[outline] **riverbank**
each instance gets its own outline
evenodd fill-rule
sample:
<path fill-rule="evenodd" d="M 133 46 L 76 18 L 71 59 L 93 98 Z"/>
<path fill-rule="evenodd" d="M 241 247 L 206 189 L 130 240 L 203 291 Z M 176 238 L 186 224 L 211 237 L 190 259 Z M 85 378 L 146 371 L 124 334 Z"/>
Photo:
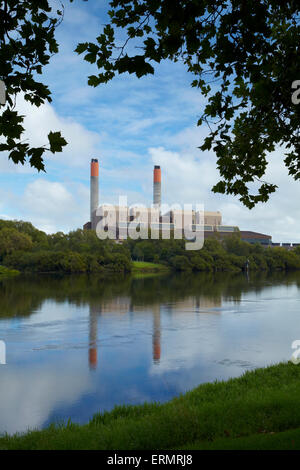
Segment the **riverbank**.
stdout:
<path fill-rule="evenodd" d="M 8 277 L 12 277 L 20 274 L 21 273 L 17 270 L 13 269 L 9 269 L 4 266 L 0 265 L 0 280 Z"/>
<path fill-rule="evenodd" d="M 106 449 L 110 450 L 173 449 L 300 449 L 300 409 L 299 405 L 300 367 L 290 363 L 282 363 L 277 365 L 246 372 L 243 376 L 226 381 L 203 384 L 191 391 L 164 404 L 152 403 L 136 406 L 115 407 L 112 411 L 96 415 L 87 425 L 79 425 L 71 423 L 64 425 L 53 425 L 41 431 L 32 431 L 22 435 L 6 436 L 0 437 L 0 450 L 9 449 Z"/>
<path fill-rule="evenodd" d="M 167 273 L 171 271 L 169 267 L 158 263 L 147 262 L 141 261 L 133 261 L 132 264 L 132 273 Z"/>

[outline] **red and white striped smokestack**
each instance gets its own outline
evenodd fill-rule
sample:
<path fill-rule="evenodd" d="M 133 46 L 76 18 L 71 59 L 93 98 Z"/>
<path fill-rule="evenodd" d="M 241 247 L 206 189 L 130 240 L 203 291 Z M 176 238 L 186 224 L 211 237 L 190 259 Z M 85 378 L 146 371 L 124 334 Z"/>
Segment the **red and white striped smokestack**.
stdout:
<path fill-rule="evenodd" d="M 154 166 L 154 170 L 153 193 L 153 203 L 156 207 L 160 207 L 161 205 L 161 171 L 160 166 L 156 165 Z"/>
<path fill-rule="evenodd" d="M 90 215 L 91 227 L 94 231 L 96 228 L 96 213 L 99 203 L 99 164 L 97 159 L 92 159 L 91 161 L 90 192 Z"/>

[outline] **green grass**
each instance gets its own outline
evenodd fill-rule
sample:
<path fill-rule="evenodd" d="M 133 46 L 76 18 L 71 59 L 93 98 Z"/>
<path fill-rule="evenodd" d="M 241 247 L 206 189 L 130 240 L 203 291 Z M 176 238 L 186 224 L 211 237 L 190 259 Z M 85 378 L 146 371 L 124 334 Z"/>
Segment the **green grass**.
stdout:
<path fill-rule="evenodd" d="M 20 274 L 20 272 L 16 270 L 7 268 L 1 265 L 0 266 L 0 280 L 6 277 L 14 276 Z"/>
<path fill-rule="evenodd" d="M 300 449 L 300 410 L 299 401 L 300 379 L 300 367 L 288 362 L 249 372 L 238 378 L 227 381 L 203 384 L 191 391 L 164 404 L 150 403 L 138 406 L 117 406 L 110 412 L 95 415 L 87 425 L 78 425 L 70 422 L 63 425 L 53 425 L 41 431 L 31 431 L 23 435 L 6 436 L 0 437 L 0 450 L 9 449 L 102 449 L 113 450 L 148 449 L 152 450 L 171 449 Z"/>
<path fill-rule="evenodd" d="M 300 450 L 300 428 L 297 428 L 281 432 L 263 432 L 246 437 L 234 438 L 225 438 L 217 439 L 212 442 L 205 442 L 197 441 L 179 448 L 176 450 Z"/>
<path fill-rule="evenodd" d="M 133 261 L 132 264 L 133 268 L 132 271 L 133 273 L 138 272 L 168 272 L 169 270 L 170 269 L 166 266 L 161 264 L 149 262 L 139 261 Z"/>

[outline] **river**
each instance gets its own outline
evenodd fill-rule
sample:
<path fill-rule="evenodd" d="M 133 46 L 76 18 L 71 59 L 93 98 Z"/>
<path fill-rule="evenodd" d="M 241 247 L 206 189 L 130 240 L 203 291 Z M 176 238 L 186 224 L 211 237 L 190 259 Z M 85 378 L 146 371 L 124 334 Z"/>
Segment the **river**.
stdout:
<path fill-rule="evenodd" d="M 166 401 L 204 382 L 224 379 L 241 375 L 244 371 L 290 359 L 292 352 L 291 343 L 300 338 L 300 272 L 267 274 L 187 274 L 179 275 L 102 278 L 88 275 L 54 275 L 24 276 L 0 281 L 0 339 L 6 344 L 6 364 L 0 365 L 0 432 L 23 432 L 30 428 L 43 428 L 51 422 L 64 423 L 70 418 L 73 422 L 85 423 L 97 412 L 111 409 L 116 405 L 142 403 L 146 401 Z"/>

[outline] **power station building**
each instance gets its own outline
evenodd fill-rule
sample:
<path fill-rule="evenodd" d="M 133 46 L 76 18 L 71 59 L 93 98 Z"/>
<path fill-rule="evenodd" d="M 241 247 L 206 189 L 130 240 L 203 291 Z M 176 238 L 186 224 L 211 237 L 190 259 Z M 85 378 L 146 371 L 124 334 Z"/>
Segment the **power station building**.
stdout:
<path fill-rule="evenodd" d="M 270 235 L 266 235 L 264 234 L 251 231 L 240 231 L 240 235 L 242 240 L 249 243 L 260 243 L 261 245 L 268 246 L 272 246 L 272 238 Z"/>
<path fill-rule="evenodd" d="M 154 166 L 153 177 L 153 203 L 151 208 L 140 206 L 119 206 L 99 204 L 99 163 L 97 159 L 92 159 L 90 169 L 90 221 L 83 226 L 84 229 L 89 229 L 96 230 L 99 222 L 105 222 L 107 230 L 115 230 L 115 238 L 120 241 L 127 238 L 128 231 L 129 227 L 139 226 L 140 231 L 149 229 L 163 233 L 166 230 L 182 231 L 186 229 L 187 224 L 189 230 L 195 232 L 204 230 L 204 238 L 216 237 L 221 239 L 234 233 L 240 233 L 242 239 L 251 243 L 261 243 L 264 245 L 272 245 L 272 241 L 271 236 L 248 231 L 240 232 L 237 226 L 223 225 L 221 212 L 186 210 L 172 208 L 168 211 L 162 214 L 161 183 L 161 168 L 157 165 Z"/>

